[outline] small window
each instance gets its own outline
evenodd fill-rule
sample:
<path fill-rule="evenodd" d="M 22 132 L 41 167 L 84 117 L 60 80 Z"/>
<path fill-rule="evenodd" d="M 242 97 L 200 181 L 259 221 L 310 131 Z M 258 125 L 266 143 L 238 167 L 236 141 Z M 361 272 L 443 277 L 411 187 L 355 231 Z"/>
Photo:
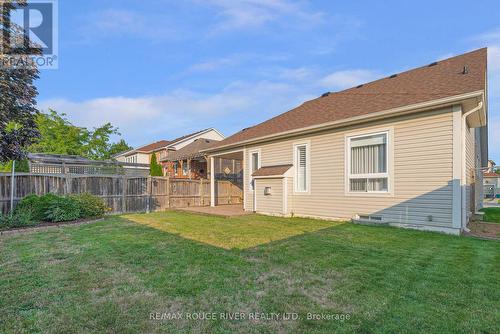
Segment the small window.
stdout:
<path fill-rule="evenodd" d="M 188 169 L 188 165 L 187 160 L 185 163 L 183 160 L 183 166 L 182 170 L 183 168 L 182 174 L 183 172 L 183 176 L 187 176 L 189 171 Z"/>
<path fill-rule="evenodd" d="M 348 152 L 349 156 L 347 160 L 349 164 L 348 171 L 349 192 L 388 192 L 388 133 L 381 133 L 376 134 L 356 137 L 352 137 L 348 139 L 349 150 Z"/>
<path fill-rule="evenodd" d="M 299 145 L 295 145 L 295 192 L 308 192 L 309 178 L 309 169 L 308 144 L 301 144 Z"/>

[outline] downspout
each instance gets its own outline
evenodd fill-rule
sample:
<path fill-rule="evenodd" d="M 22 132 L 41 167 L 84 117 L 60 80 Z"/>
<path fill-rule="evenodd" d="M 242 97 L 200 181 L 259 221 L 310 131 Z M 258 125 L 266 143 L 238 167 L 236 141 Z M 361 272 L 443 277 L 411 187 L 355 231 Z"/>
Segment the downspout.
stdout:
<path fill-rule="evenodd" d="M 467 163 L 466 150 L 466 137 L 467 121 L 467 117 L 473 113 L 479 110 L 483 107 L 483 102 L 479 102 L 477 106 L 469 111 L 463 114 L 462 119 L 462 176 L 461 180 L 462 198 L 462 229 L 469 233 L 471 231 L 467 227 L 467 223 L 466 192 Z"/>

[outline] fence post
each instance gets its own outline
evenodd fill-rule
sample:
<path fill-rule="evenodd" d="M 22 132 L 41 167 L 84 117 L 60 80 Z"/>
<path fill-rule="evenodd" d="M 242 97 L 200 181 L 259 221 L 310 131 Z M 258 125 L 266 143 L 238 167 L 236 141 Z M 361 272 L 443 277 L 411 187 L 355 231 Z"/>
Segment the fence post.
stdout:
<path fill-rule="evenodd" d="M 128 184 L 127 179 L 125 175 L 123 175 L 122 178 L 122 213 L 126 213 L 127 212 L 126 207 L 126 196 L 128 189 L 127 190 Z"/>
<path fill-rule="evenodd" d="M 167 204 L 166 202 L 167 208 L 170 208 L 171 204 L 170 199 L 171 194 L 170 187 L 170 177 L 167 177 Z"/>
<path fill-rule="evenodd" d="M 147 195 L 146 212 L 146 213 L 150 213 L 151 211 L 151 202 L 152 184 L 152 177 L 150 176 L 148 176 L 147 181 L 147 189 L 146 187 Z"/>
<path fill-rule="evenodd" d="M 199 191 L 200 200 L 199 204 L 200 206 L 204 206 L 204 202 L 203 189 L 203 180 L 204 179 L 200 178 Z"/>

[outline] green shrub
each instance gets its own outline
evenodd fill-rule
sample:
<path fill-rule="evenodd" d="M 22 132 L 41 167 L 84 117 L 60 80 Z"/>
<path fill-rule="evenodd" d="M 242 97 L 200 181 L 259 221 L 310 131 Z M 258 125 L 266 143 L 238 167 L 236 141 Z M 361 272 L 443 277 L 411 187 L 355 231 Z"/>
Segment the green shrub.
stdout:
<path fill-rule="evenodd" d="M 57 200 L 60 196 L 50 193 L 49 193 L 42 196 L 32 195 L 27 196 L 21 200 L 19 204 L 16 206 L 15 213 L 22 212 L 26 212 L 31 214 L 33 220 L 38 221 L 50 221 L 46 214 L 49 209 L 50 205 Z"/>
<path fill-rule="evenodd" d="M 45 213 L 45 220 L 52 222 L 59 222 L 76 220 L 80 218 L 80 206 L 77 201 L 70 197 L 56 196 L 56 199 L 51 200 Z"/>
<path fill-rule="evenodd" d="M 30 195 L 22 199 L 15 209 L 15 215 L 25 216 L 29 215 L 32 221 L 41 222 L 39 221 L 55 222 L 70 221 L 82 218 L 102 216 L 106 212 L 107 208 L 103 200 L 90 194 L 86 193 L 64 197 L 50 193 L 42 196 Z"/>
<path fill-rule="evenodd" d="M 92 195 L 88 193 L 84 193 L 76 195 L 69 196 L 78 203 L 80 211 L 80 218 L 96 217 L 104 215 L 107 210 L 107 207 L 102 199 L 96 196 Z"/>
<path fill-rule="evenodd" d="M 32 219 L 30 212 L 26 211 L 22 211 L 20 212 L 15 212 L 14 214 L 0 215 L 0 229 L 15 228 L 34 226 L 38 223 Z"/>

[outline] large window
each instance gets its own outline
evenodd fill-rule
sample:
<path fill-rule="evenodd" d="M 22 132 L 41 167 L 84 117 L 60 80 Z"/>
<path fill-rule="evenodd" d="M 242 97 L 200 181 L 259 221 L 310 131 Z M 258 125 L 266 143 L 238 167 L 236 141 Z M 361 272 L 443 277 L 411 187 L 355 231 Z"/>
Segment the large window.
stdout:
<path fill-rule="evenodd" d="M 257 151 L 253 152 L 251 152 L 250 165 L 250 190 L 254 190 L 254 182 L 253 177 L 251 177 L 252 174 L 260 168 L 260 161 L 259 152 Z"/>
<path fill-rule="evenodd" d="M 295 163 L 294 161 L 295 167 L 295 192 L 309 192 L 309 159 L 308 144 L 298 144 L 294 146 L 295 150 L 294 155 Z"/>
<path fill-rule="evenodd" d="M 348 138 L 349 151 L 348 166 L 349 188 L 350 192 L 388 192 L 388 132 L 373 134 Z"/>

